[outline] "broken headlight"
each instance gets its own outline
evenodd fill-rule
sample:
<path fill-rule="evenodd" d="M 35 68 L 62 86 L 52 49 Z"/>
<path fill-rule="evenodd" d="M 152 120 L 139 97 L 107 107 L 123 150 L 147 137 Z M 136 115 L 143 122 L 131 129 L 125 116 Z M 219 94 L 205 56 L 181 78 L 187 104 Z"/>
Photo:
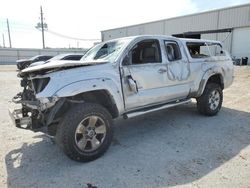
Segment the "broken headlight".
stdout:
<path fill-rule="evenodd" d="M 38 93 L 42 92 L 49 82 L 50 80 L 50 78 L 36 78 L 32 80 L 33 86 L 36 93 Z"/>

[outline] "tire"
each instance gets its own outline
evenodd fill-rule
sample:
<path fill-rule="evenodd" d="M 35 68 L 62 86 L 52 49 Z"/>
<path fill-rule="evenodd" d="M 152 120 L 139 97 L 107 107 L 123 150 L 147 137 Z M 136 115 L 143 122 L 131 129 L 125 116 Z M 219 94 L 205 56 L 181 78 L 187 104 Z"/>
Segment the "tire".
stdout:
<path fill-rule="evenodd" d="M 222 105 L 223 99 L 223 94 L 222 89 L 219 84 L 213 83 L 207 83 L 202 95 L 200 97 L 196 98 L 197 102 L 197 108 L 199 112 L 200 113 L 204 115 L 211 116 L 213 116 L 217 114 L 220 110 Z"/>
<path fill-rule="evenodd" d="M 75 105 L 66 113 L 64 118 L 58 128 L 56 136 L 56 141 L 63 150 L 66 155 L 70 158 L 76 161 L 82 162 L 86 162 L 94 160 L 98 158 L 104 154 L 109 147 L 112 141 L 113 133 L 112 128 L 113 124 L 113 120 L 109 112 L 105 108 L 98 104 L 88 103 L 83 103 Z"/>

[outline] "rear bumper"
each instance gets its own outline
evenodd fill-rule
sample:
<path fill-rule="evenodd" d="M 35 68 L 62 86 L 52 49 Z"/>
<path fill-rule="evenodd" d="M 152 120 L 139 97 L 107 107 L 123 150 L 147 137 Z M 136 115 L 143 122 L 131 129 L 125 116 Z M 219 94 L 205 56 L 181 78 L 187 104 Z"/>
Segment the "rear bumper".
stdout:
<path fill-rule="evenodd" d="M 22 109 L 9 109 L 9 114 L 12 120 L 14 125 L 18 128 L 26 129 L 30 129 L 31 125 L 32 125 L 32 121 L 31 117 L 23 117 Z"/>

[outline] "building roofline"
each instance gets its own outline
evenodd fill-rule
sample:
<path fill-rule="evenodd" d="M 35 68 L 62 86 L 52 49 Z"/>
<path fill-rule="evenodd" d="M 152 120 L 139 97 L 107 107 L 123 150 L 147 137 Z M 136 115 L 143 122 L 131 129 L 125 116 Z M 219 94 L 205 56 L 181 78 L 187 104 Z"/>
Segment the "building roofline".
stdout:
<path fill-rule="evenodd" d="M 147 35 L 137 35 L 128 37 L 124 37 L 108 40 L 104 42 L 110 42 L 118 40 L 127 39 L 132 39 L 130 40 L 139 39 L 146 39 L 144 40 L 155 38 L 155 39 L 168 40 L 177 39 L 181 41 L 188 42 L 207 42 L 220 43 L 220 41 L 214 40 L 204 39 L 200 39 L 184 38 L 180 38 L 169 35 L 151 35 L 145 34 Z"/>
<path fill-rule="evenodd" d="M 143 25 L 147 24 L 156 23 L 158 22 L 172 20 L 182 18 L 194 16 L 208 13 L 217 12 L 221 11 L 226 10 L 237 8 L 250 6 L 250 3 L 245 3 L 247 4 L 243 4 L 234 6 L 226 7 L 218 9 L 211 10 L 199 12 L 197 13 L 189 14 L 175 17 L 171 17 L 166 19 L 162 19 L 148 22 L 136 24 L 120 27 L 115 28 L 111 29 L 102 30 L 101 32 L 112 31 L 112 30 L 123 29 L 130 27 L 140 26 Z"/>

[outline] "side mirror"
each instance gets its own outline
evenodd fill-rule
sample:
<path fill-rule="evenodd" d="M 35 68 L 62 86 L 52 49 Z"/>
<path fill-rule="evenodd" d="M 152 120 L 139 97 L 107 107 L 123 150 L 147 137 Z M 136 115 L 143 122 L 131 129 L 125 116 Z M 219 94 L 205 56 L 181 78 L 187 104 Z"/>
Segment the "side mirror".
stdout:
<path fill-rule="evenodd" d="M 131 76 L 129 76 L 127 77 L 128 81 L 128 84 L 130 88 L 131 91 L 137 93 L 138 91 L 137 85 L 135 81 L 133 80 Z"/>
<path fill-rule="evenodd" d="M 125 66 L 130 65 L 130 63 L 128 55 L 126 55 L 123 60 L 122 62 L 122 66 L 123 65 Z"/>

